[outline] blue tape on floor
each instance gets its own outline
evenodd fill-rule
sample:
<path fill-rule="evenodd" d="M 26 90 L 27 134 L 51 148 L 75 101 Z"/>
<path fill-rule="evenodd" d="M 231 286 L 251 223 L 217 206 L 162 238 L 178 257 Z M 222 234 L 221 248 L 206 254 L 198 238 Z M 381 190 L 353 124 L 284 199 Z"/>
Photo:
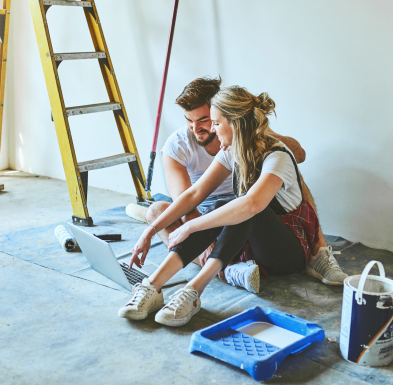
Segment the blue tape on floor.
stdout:
<path fill-rule="evenodd" d="M 126 289 L 91 269 L 82 252 L 78 251 L 67 252 L 61 246 L 54 233 L 55 228 L 59 225 L 65 225 L 66 221 L 29 229 L 0 236 L 0 251 L 21 259 L 67 274 L 75 276 L 126 292 Z M 131 218 L 126 215 L 124 206 L 112 209 L 100 212 L 94 214 L 94 227 L 81 227 L 87 232 L 98 235 L 105 234 L 122 234 L 122 241 L 109 243 L 116 256 L 131 250 L 147 225 Z M 152 241 L 151 248 L 148 254 L 147 258 L 155 263 L 160 264 L 169 252 L 158 236 L 155 236 Z M 182 275 L 187 279 L 191 279 L 199 269 L 196 265 L 191 264 L 183 270 Z M 128 263 L 131 255 L 127 255 L 119 260 Z"/>
<path fill-rule="evenodd" d="M 66 221 L 12 233 L 0 236 L 0 251 L 21 259 L 64 273 L 77 276 L 124 291 L 125 289 L 109 280 L 91 269 L 86 259 L 80 251 L 66 252 L 61 246 L 54 233 L 54 229 L 61 224 L 65 225 Z M 125 206 L 112 209 L 94 214 L 94 227 L 83 227 L 83 230 L 97 235 L 104 234 L 114 234 L 118 233 L 122 234 L 122 242 L 109 242 L 116 256 L 131 250 L 146 226 L 146 224 L 140 222 L 132 219 L 125 214 Z M 167 254 L 167 250 L 157 235 L 153 240 L 151 249 L 148 256 L 153 262 L 160 263 Z M 121 260 L 127 260 L 128 256 Z"/>

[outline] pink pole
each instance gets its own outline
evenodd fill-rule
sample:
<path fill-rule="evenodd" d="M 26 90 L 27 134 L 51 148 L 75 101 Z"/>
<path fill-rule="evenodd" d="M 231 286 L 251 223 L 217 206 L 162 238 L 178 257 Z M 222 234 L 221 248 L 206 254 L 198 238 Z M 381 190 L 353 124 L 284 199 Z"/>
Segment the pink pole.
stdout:
<path fill-rule="evenodd" d="M 169 37 L 168 42 L 167 52 L 164 69 L 161 88 L 158 108 L 155 126 L 152 148 L 150 155 L 150 160 L 147 177 L 145 191 L 150 192 L 151 185 L 153 174 L 154 164 L 156 153 L 157 142 L 160 125 L 162 109 L 163 105 L 167 78 L 171 52 L 174 33 L 177 13 L 178 6 L 179 0 L 175 0 L 171 25 Z"/>
<path fill-rule="evenodd" d="M 167 77 L 169 66 L 171 52 L 174 33 L 177 13 L 178 6 L 179 0 L 174 0 L 174 6 L 172 19 L 168 43 L 167 53 L 165 63 L 160 94 L 159 102 L 156 120 L 155 127 L 154 137 L 152 147 L 152 152 L 156 152 L 157 141 L 159 130 L 161 118 L 162 109 L 163 105 L 165 92 Z"/>

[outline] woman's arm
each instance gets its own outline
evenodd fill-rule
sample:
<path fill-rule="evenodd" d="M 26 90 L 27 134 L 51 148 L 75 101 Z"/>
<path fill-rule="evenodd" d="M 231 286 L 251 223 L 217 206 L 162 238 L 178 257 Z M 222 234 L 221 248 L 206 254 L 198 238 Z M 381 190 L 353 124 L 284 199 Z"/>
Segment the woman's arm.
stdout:
<path fill-rule="evenodd" d="M 144 261 L 150 246 L 150 242 L 155 233 L 167 227 L 184 215 L 188 213 L 205 199 L 215 190 L 220 186 L 231 173 L 226 167 L 215 159 L 199 180 L 195 184 L 185 191 L 144 231 L 133 249 L 130 268 L 134 262 L 139 267 Z M 140 262 L 138 257 L 139 253 L 143 253 Z"/>
<path fill-rule="evenodd" d="M 283 184 L 283 180 L 274 174 L 267 173 L 263 173 L 256 182 L 244 196 L 238 198 L 215 210 L 210 213 L 187 222 L 179 228 L 170 234 L 168 250 L 185 239 L 192 233 L 198 231 L 218 227 L 237 224 L 245 221 L 254 216 L 265 209 L 273 198 L 277 193 Z"/>

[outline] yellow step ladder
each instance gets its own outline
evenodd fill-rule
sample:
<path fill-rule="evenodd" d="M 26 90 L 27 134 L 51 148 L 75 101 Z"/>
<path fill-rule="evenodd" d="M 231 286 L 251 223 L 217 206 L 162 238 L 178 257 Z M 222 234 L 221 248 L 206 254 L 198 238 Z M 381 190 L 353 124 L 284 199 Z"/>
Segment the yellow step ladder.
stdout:
<path fill-rule="evenodd" d="M 2 128 L 3 122 L 4 97 L 5 91 L 6 67 L 7 61 L 8 42 L 9 30 L 10 14 L 11 0 L 3 0 L 3 7 L 0 11 L 0 151 L 1 149 Z M 4 185 L 0 185 L 0 191 L 4 189 Z"/>
<path fill-rule="evenodd" d="M 29 0 L 30 7 L 45 78 L 54 122 L 55 126 L 74 215 L 72 216 L 74 224 L 93 226 L 93 221 L 88 212 L 87 201 L 88 172 L 94 170 L 113 166 L 128 162 L 138 197 L 138 203 L 148 205 L 151 198 L 150 194 L 144 191 L 146 180 L 123 102 L 94 1 L 44 0 Z M 74 148 L 68 117 L 82 114 L 102 112 L 103 111 L 113 111 L 120 136 L 124 149 L 124 153 L 104 158 L 78 163 Z M 109 102 L 97 104 L 69 107 L 65 106 L 59 78 L 58 69 L 61 62 L 67 60 L 80 60 L 83 59 L 98 59 L 103 78 L 108 94 Z M 48 29 L 47 12 L 51 6 L 83 8 L 95 50 L 95 52 L 65 53 L 54 53 Z"/>

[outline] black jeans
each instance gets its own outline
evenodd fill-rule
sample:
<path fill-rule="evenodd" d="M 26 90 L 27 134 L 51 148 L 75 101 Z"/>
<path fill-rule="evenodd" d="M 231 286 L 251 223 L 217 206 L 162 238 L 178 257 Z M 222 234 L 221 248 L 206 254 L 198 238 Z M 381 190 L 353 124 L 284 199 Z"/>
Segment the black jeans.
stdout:
<path fill-rule="evenodd" d="M 185 240 L 171 249 L 179 255 L 183 262 L 184 267 L 192 261 L 205 250 L 213 241 L 217 239 L 214 249 L 209 258 L 215 258 L 220 259 L 223 263 L 223 269 L 237 256 L 239 256 L 247 240 L 248 240 L 252 251 L 254 260 L 264 268 L 268 274 L 274 276 L 287 275 L 304 270 L 306 260 L 304 251 L 298 239 L 281 221 L 272 209 L 268 206 L 267 208 L 253 217 L 243 222 L 236 225 L 220 227 L 200 231 L 192 234 Z M 217 201 L 214 206 L 214 210 L 222 206 L 228 202 L 222 201 Z"/>

